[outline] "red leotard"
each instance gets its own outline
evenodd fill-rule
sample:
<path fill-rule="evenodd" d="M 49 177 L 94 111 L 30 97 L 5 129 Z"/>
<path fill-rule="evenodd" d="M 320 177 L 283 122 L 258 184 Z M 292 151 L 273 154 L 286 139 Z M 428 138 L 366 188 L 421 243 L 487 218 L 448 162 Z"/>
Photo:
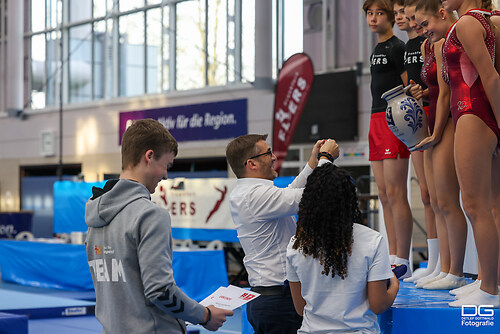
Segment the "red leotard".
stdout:
<path fill-rule="evenodd" d="M 498 10 L 495 10 L 491 11 L 491 16 L 500 16 L 500 11 Z"/>
<path fill-rule="evenodd" d="M 423 82 L 427 85 L 428 89 L 429 106 L 428 119 L 428 124 L 431 135 L 434 129 L 436 114 L 436 108 L 439 91 L 437 76 L 437 66 L 435 57 L 434 52 L 434 47 L 428 39 L 424 43 L 425 57 L 424 62 L 421 71 L 421 78 Z"/>
<path fill-rule="evenodd" d="M 465 114 L 473 114 L 482 119 L 485 123 L 496 135 L 500 142 L 500 132 L 493 112 L 476 69 L 469 59 L 456 35 L 455 25 L 453 25 L 448 32 L 443 48 L 443 78 L 450 83 L 451 95 L 450 101 L 451 111 L 455 126 L 459 118 Z M 480 22 L 486 31 L 486 35 L 485 42 L 492 60 L 494 62 L 495 50 L 495 36 L 488 22 L 482 14 L 489 14 L 489 11 L 479 10 L 472 10 L 463 15 L 473 16 Z"/>

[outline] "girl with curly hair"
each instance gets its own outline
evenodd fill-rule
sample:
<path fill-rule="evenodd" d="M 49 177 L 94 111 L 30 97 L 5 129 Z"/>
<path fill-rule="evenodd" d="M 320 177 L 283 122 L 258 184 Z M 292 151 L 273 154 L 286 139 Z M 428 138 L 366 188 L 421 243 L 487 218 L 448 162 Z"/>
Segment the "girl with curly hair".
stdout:
<path fill-rule="evenodd" d="M 394 302 L 400 284 L 391 270 L 387 245 L 381 234 L 361 224 L 361 216 L 358 205 L 356 190 L 351 177 L 348 173 L 332 164 L 325 164 L 314 170 L 308 178 L 299 207 L 296 235 L 291 239 L 287 249 L 287 277 L 289 281 L 295 309 L 299 315 L 303 315 L 303 321 L 298 333 L 335 332 L 356 331 L 380 333 L 376 315 L 382 313 Z M 387 279 L 391 282 L 387 288 Z"/>

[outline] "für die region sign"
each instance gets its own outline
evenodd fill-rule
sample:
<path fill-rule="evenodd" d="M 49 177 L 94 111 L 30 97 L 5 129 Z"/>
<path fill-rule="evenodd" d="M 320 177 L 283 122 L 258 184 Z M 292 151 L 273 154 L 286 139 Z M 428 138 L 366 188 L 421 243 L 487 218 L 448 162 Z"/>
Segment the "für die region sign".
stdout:
<path fill-rule="evenodd" d="M 119 144 L 121 144 L 123 134 L 127 128 L 134 120 L 150 118 L 157 120 L 165 126 L 178 142 L 223 139 L 234 138 L 247 133 L 247 99 L 237 99 L 239 100 L 222 101 L 210 103 L 197 104 L 162 108 L 124 112 L 120 112 L 119 117 Z"/>

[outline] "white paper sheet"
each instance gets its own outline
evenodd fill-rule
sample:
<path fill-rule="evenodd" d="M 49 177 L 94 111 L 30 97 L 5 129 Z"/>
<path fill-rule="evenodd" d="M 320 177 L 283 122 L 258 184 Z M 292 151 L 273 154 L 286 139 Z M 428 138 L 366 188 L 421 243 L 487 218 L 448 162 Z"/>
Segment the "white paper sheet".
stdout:
<path fill-rule="evenodd" d="M 216 307 L 224 309 L 233 310 L 239 307 L 260 296 L 260 294 L 244 289 L 231 285 L 227 287 L 220 287 L 213 293 L 202 301 L 200 303 L 201 305 L 206 306 L 212 305 Z"/>

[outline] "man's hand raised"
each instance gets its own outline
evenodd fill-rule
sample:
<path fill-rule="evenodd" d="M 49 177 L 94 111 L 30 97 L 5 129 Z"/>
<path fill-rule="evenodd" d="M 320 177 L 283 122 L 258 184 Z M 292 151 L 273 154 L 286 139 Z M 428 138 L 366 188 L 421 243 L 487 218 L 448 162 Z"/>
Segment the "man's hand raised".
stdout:
<path fill-rule="evenodd" d="M 335 140 L 331 139 L 327 139 L 321 147 L 320 150 L 320 152 L 324 152 L 328 153 L 335 159 L 339 157 L 340 151 L 339 147 Z"/>

